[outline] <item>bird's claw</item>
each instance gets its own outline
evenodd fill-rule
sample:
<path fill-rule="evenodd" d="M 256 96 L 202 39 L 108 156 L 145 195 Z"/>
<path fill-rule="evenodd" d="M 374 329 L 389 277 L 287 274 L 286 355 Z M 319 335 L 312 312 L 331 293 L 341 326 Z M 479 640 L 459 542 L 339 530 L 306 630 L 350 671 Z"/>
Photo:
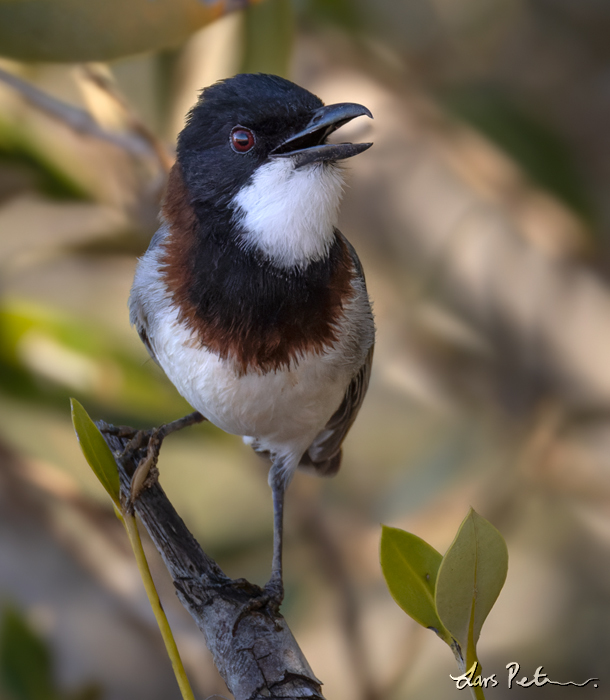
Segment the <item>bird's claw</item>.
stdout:
<path fill-rule="evenodd" d="M 102 432 L 129 439 L 121 456 L 121 460 L 132 460 L 138 464 L 132 476 L 129 495 L 126 506 L 129 511 L 133 510 L 134 503 L 144 489 L 156 483 L 158 472 L 156 468 L 162 442 L 167 435 L 189 426 L 207 420 L 198 412 L 194 412 L 179 419 L 148 430 L 139 430 L 126 426 L 113 426 L 104 424 L 100 426 Z M 140 457 L 140 455 L 145 449 L 146 453 Z"/>
<path fill-rule="evenodd" d="M 100 424 L 99 428 L 101 432 L 106 434 L 115 436 L 121 438 L 127 438 L 132 439 L 141 431 L 137 429 L 130 426 L 116 426 L 109 424 Z"/>
<path fill-rule="evenodd" d="M 137 437 L 138 444 L 136 449 L 140 448 L 144 439 L 148 437 L 145 456 L 138 463 L 131 480 L 129 503 L 131 508 L 145 487 L 155 482 L 159 472 L 156 469 L 162 440 L 158 436 L 158 429 L 154 429 L 149 431 L 141 431 L 133 438 L 132 443 Z"/>
<path fill-rule="evenodd" d="M 284 597 L 284 593 L 283 582 L 279 579 L 272 577 L 262 589 L 262 594 L 250 600 L 242 606 L 233 625 L 232 632 L 234 637 L 239 623 L 247 616 L 256 611 L 266 608 L 271 617 L 275 619 L 278 625 L 280 616 L 279 610 Z"/>
<path fill-rule="evenodd" d="M 272 577 L 263 588 L 263 596 L 266 606 L 274 617 L 279 617 L 279 610 L 284 598 L 284 591 L 283 582 L 280 578 Z"/>
<path fill-rule="evenodd" d="M 153 484 L 158 476 L 157 463 L 162 440 L 158 437 L 159 429 L 141 430 L 128 429 L 130 432 L 123 432 L 123 436 L 131 438 L 125 447 L 119 458 L 123 464 L 129 462 L 137 464 L 132 476 L 129 491 L 129 495 L 126 499 L 125 507 L 128 512 L 133 512 L 134 504 L 144 489 Z M 119 426 L 116 432 L 112 430 L 104 430 L 104 432 L 120 435 L 123 429 Z"/>

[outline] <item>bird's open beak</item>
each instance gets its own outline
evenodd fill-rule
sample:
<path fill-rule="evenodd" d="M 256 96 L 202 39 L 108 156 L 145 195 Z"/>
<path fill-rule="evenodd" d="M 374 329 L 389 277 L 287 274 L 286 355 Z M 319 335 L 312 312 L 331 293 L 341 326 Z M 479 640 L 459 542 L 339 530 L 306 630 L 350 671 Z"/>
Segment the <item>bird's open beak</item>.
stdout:
<path fill-rule="evenodd" d="M 288 139 L 270 153 L 270 158 L 280 158 L 289 157 L 293 159 L 295 169 L 310 163 L 317 162 L 342 160 L 358 154 L 368 149 L 373 143 L 353 144 L 349 143 L 331 144 L 324 143 L 327 136 L 356 117 L 365 115 L 372 118 L 371 112 L 362 105 L 350 103 L 341 103 L 322 107 L 316 111 L 306 128 Z"/>

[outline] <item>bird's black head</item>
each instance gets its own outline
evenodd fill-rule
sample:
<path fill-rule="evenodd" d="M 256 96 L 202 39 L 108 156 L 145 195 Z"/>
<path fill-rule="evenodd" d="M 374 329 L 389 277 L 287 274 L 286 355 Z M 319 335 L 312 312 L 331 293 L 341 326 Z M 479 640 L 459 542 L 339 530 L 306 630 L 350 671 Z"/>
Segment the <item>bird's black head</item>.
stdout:
<path fill-rule="evenodd" d="M 353 104 L 343 104 L 326 107 L 319 98 L 300 86 L 277 76 L 264 74 L 240 74 L 216 83 L 202 90 L 199 100 L 189 113 L 186 125 L 178 138 L 178 156 L 189 191 L 195 199 L 211 197 L 231 198 L 249 179 L 259 166 L 275 158 L 290 158 L 297 168 L 312 162 L 336 161 L 359 153 L 372 144 L 339 144 L 344 148 L 320 147 L 330 133 L 358 115 L 372 115 L 365 107 Z"/>
<path fill-rule="evenodd" d="M 372 144 L 329 144 L 325 141 L 330 133 L 357 116 L 372 115 L 364 106 L 348 103 L 326 106 L 318 97 L 291 82 L 276 76 L 261 74 L 241 74 L 203 89 L 199 100 L 188 115 L 187 122 L 178 139 L 178 160 L 191 203 L 202 219 L 209 218 L 209 209 L 228 213 L 235 224 L 233 234 L 240 237 L 243 247 L 252 247 L 281 266 L 303 265 L 323 255 L 335 225 L 343 179 L 333 164 L 367 149 Z"/>

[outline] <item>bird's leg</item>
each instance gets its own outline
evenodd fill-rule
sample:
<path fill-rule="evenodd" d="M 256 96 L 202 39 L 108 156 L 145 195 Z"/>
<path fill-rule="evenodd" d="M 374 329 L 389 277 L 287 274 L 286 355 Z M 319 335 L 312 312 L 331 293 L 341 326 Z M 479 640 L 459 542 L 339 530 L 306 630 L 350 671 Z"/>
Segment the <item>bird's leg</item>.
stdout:
<path fill-rule="evenodd" d="M 142 490 L 151 470 L 157 463 L 162 442 L 167 435 L 197 423 L 204 422 L 205 418 L 200 412 L 194 412 L 184 417 L 163 425 L 150 431 L 143 431 L 143 433 L 137 433 L 136 437 L 147 434 L 148 438 L 146 455 L 140 461 L 132 477 L 130 493 L 130 502 L 133 504 L 137 499 Z M 132 443 L 126 448 L 129 449 Z M 141 444 L 141 438 L 138 442 Z"/>
<path fill-rule="evenodd" d="M 277 614 L 284 597 L 282 562 L 283 552 L 283 516 L 284 498 L 288 480 L 283 461 L 276 458 L 270 470 L 269 482 L 272 490 L 274 514 L 274 528 L 273 553 L 271 577 L 264 587 L 265 596 L 272 611 Z"/>
<path fill-rule="evenodd" d="M 283 516 L 284 495 L 286 488 L 285 476 L 282 472 L 282 462 L 274 462 L 271 469 L 269 481 L 272 489 L 274 510 L 274 538 L 272 568 L 271 577 L 262 590 L 262 595 L 253 598 L 243 606 L 236 618 L 233 628 L 233 635 L 242 619 L 256 610 L 266 607 L 275 618 L 279 617 L 279 609 L 283 600 L 284 594 L 282 571 Z"/>
<path fill-rule="evenodd" d="M 283 549 L 283 512 L 285 489 L 285 485 L 283 479 L 279 475 L 272 479 L 272 487 L 274 514 L 274 530 L 273 549 L 272 570 L 270 579 L 265 586 L 265 590 L 271 597 L 273 603 L 279 608 L 284 596 L 282 563 Z"/>
<path fill-rule="evenodd" d="M 183 417 L 161 426 L 155 431 L 160 440 L 161 440 L 171 433 L 176 432 L 186 427 L 203 422 L 207 419 L 202 414 L 196 411 Z"/>

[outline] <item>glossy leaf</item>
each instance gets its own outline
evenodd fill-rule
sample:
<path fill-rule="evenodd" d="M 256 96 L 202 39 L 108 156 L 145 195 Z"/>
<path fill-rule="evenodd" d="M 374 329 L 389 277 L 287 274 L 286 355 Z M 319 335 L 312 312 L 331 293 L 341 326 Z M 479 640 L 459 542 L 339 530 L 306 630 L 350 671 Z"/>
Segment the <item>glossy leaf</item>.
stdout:
<path fill-rule="evenodd" d="M 382 526 L 381 549 L 380 554 L 382 571 L 391 594 L 399 606 L 418 623 L 427 628 L 432 628 L 450 645 L 451 637 L 439 618 L 435 608 L 434 595 L 436 579 L 442 556 L 432 547 L 419 537 L 397 528 Z"/>
<path fill-rule="evenodd" d="M 148 0 L 86 0 L 0 0 L 0 55 L 27 61 L 104 61 L 131 54 L 177 46 L 186 40 L 193 32 L 229 11 L 240 9 L 248 4 L 248 0 L 156 0 L 152 2 Z"/>
<path fill-rule="evenodd" d="M 80 403 L 76 399 L 71 399 L 72 420 L 82 452 L 93 471 L 112 499 L 115 505 L 120 509 L 120 484 L 117 466 L 112 453 L 99 430 Z"/>
<path fill-rule="evenodd" d="M 443 623 L 467 654 L 466 663 L 475 658 L 475 650 L 482 626 L 494 604 L 505 582 L 508 566 L 508 554 L 505 540 L 494 526 L 471 509 L 461 525 L 453 542 L 442 559 L 438 573 L 436 585 L 436 610 Z"/>

